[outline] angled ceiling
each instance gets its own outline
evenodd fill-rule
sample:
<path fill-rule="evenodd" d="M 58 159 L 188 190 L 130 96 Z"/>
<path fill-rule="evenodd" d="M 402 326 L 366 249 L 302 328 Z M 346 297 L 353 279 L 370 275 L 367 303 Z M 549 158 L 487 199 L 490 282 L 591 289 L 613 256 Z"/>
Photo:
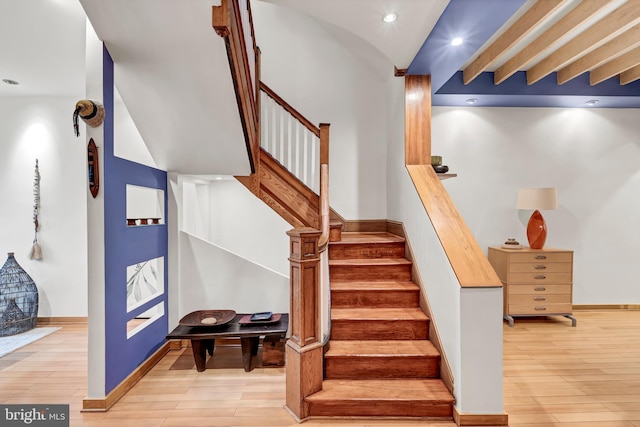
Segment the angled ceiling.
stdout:
<path fill-rule="evenodd" d="M 105 44 L 114 62 L 115 84 L 136 126 L 158 167 L 173 172 L 199 174 L 226 174 L 249 175 L 250 168 L 223 39 L 216 34 L 211 25 L 211 0 L 191 0 L 187 2 L 171 0 L 80 0 L 98 36 Z"/>
<path fill-rule="evenodd" d="M 399 68 L 407 68 L 446 7 L 450 0 L 382 0 L 376 1 L 362 0 L 262 0 L 269 3 L 285 6 L 327 22 L 344 29 L 361 38 L 376 48 L 394 65 Z M 396 13 L 398 17 L 397 21 L 387 24 L 383 23 L 382 19 L 384 15 L 391 12 Z"/>
<path fill-rule="evenodd" d="M 408 69 L 409 74 L 432 74 L 435 105 L 520 106 L 553 107 L 585 107 L 640 108 L 640 2 L 634 0 L 452 0 Z M 463 45 L 453 47 L 450 42 L 455 36 L 464 39 Z"/>

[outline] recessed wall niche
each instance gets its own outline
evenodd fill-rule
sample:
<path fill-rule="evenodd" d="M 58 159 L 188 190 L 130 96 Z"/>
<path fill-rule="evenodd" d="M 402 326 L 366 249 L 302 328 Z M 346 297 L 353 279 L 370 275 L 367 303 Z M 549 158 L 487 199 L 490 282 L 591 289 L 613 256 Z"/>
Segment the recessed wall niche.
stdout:
<path fill-rule="evenodd" d="M 131 319 L 127 323 L 127 339 L 129 339 L 150 325 L 157 320 L 163 317 L 165 313 L 164 306 L 164 302 L 160 302 L 148 310 Z"/>
<path fill-rule="evenodd" d="M 165 198 L 164 191 L 159 189 L 126 184 L 126 216 L 127 226 L 140 226 L 164 224 L 164 200 Z"/>
<path fill-rule="evenodd" d="M 164 257 L 160 257 L 127 266 L 127 280 L 126 284 L 127 298 L 127 312 L 130 312 L 158 296 L 164 294 Z"/>

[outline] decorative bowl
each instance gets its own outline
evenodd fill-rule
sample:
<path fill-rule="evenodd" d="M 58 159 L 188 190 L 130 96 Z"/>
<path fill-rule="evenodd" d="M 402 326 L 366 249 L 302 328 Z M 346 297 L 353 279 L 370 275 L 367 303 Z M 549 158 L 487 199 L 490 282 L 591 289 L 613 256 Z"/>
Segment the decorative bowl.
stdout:
<path fill-rule="evenodd" d="M 234 319 L 236 312 L 233 310 L 199 310 L 188 314 L 179 321 L 179 324 L 190 327 L 212 327 L 224 325 Z"/>
<path fill-rule="evenodd" d="M 448 166 L 444 165 L 432 165 L 432 166 L 436 173 L 444 173 L 448 172 L 449 169 Z"/>

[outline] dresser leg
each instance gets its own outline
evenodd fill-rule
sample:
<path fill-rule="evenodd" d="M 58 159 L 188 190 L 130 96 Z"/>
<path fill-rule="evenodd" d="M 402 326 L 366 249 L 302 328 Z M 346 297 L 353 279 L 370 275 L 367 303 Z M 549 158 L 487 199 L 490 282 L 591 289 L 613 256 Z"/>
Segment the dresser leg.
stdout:
<path fill-rule="evenodd" d="M 577 319 L 572 315 L 570 314 L 563 316 L 569 319 L 571 319 L 572 323 L 572 327 L 576 327 L 577 321 Z"/>
<path fill-rule="evenodd" d="M 514 325 L 514 319 L 513 317 L 508 315 L 504 315 L 503 318 L 508 321 L 509 325 L 509 327 L 513 327 Z"/>

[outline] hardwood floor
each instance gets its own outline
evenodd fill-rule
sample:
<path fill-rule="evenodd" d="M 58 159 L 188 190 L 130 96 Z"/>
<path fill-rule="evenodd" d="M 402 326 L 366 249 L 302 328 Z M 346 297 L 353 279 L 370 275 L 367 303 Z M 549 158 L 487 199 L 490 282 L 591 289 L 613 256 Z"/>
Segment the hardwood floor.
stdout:
<path fill-rule="evenodd" d="M 0 359 L 0 404 L 70 404 L 71 427 L 112 427 L 118 424 L 137 427 L 204 426 L 297 426 L 284 409 L 285 388 L 283 368 L 257 368 L 247 374 L 242 368 L 239 349 L 229 348 L 226 360 L 223 356 L 216 365 L 199 374 L 192 365 L 189 353 L 172 351 L 122 399 L 107 413 L 80 413 L 82 399 L 86 396 L 87 346 L 86 325 L 64 325 L 61 330 Z M 514 328 L 504 327 L 504 372 L 505 406 L 512 427 L 640 427 L 640 311 L 577 311 L 578 326 L 573 329 L 565 318 L 517 319 Z M 318 420 L 307 421 L 302 426 L 424 426 L 453 427 L 454 423 L 408 420 Z"/>
<path fill-rule="evenodd" d="M 545 426 L 578 427 L 640 427 L 640 311 L 579 311 L 574 313 L 578 319 L 577 328 L 570 327 L 570 321 L 561 317 L 547 318 L 544 322 L 537 319 L 516 319 L 514 328 L 504 327 L 504 384 L 505 406 L 512 427 L 540 427 Z"/>

